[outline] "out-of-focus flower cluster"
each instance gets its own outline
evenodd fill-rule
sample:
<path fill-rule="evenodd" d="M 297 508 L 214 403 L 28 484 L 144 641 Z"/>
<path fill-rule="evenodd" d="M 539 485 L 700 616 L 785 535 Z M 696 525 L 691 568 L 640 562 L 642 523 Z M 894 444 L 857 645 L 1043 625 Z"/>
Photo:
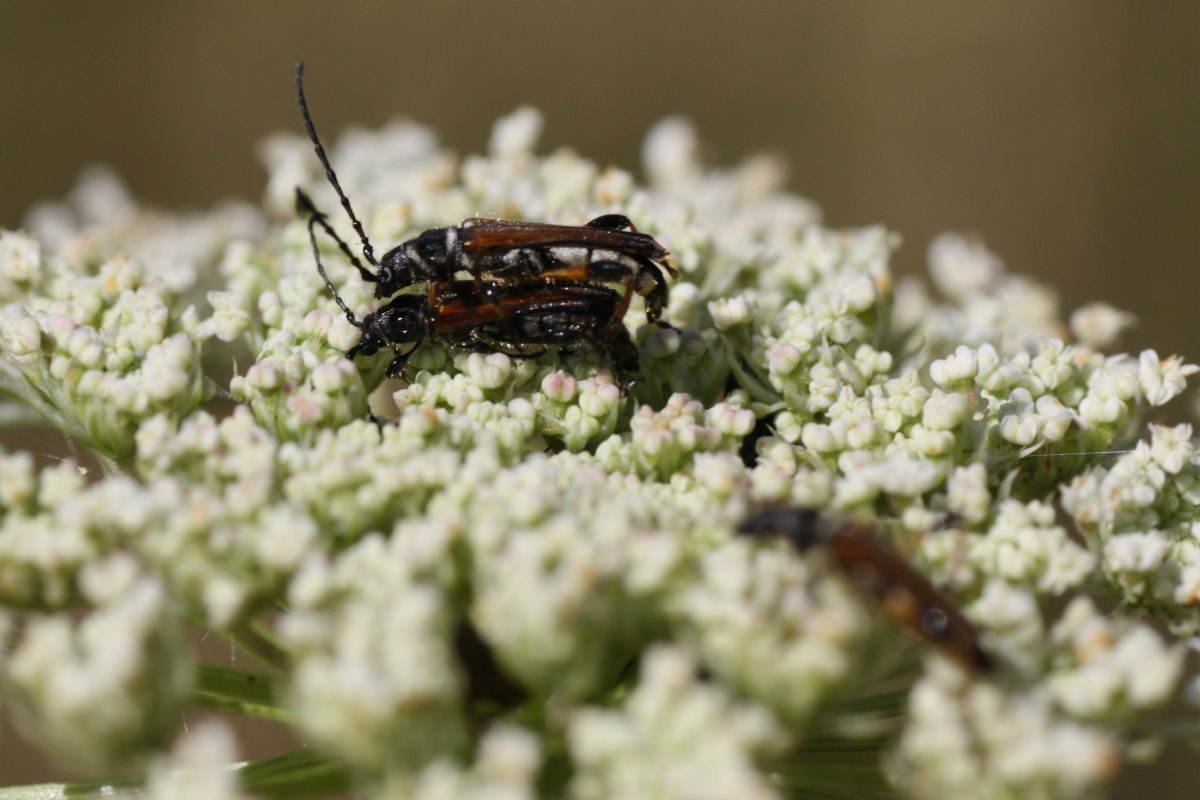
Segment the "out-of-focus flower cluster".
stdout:
<path fill-rule="evenodd" d="M 29 213 L 29 232 L 0 232 L 0 391 L 22 401 L 56 427 L 105 456 L 122 462 L 132 454 L 132 438 L 142 420 L 162 412 L 181 420 L 211 394 L 201 359 L 204 340 L 214 336 L 230 342 L 242 335 L 250 321 L 245 296 L 230 292 L 210 291 L 207 301 L 213 313 L 205 319 L 192 303 L 203 296 L 200 277 L 232 239 L 257 236 L 263 228 L 258 214 L 248 207 L 232 206 L 205 214 L 172 216 L 139 209 L 115 177 L 101 169 L 87 171 L 67 202 L 39 206 Z"/>
<path fill-rule="evenodd" d="M 838 790 L 838 757 L 862 758 L 850 773 L 915 797 L 1085 797 L 1104 787 L 1187 677 L 1180 637 L 1200 629 L 1200 462 L 1190 426 L 1142 428 L 1142 413 L 1178 397 L 1197 368 L 1174 356 L 1105 354 L 1130 318 L 1099 303 L 1062 320 L 1053 295 L 972 240 L 945 234 L 929 250 L 935 296 L 913 280 L 894 285 L 888 260 L 899 239 L 883 229 L 827 230 L 813 205 L 784 191 L 779 164 L 759 158 L 727 171 L 703 167 L 691 126 L 670 118 L 648 135 L 644 182 L 564 150 L 536 156 L 541 117 L 525 108 L 498 122 L 486 154 L 457 159 L 408 122 L 342 136 L 329 155 L 377 247 L 479 214 L 571 224 L 619 211 L 668 248 L 678 269 L 663 327 L 647 325 L 637 298 L 626 315 L 643 365 L 627 395 L 591 347 L 521 359 L 422 343 L 397 382 L 383 378 L 392 353 L 347 360 L 359 334 L 317 276 L 306 220 L 292 218 L 297 184 L 329 211 L 339 206 L 304 136 L 276 136 L 264 148 L 270 175 L 263 212 L 235 206 L 184 217 L 141 209 L 109 174 L 90 173 L 68 200 L 31 211 L 25 232 L 0 232 L 0 386 L 10 421 L 18 402 L 102 457 L 90 473 L 67 462 L 40 468 L 34 453 L 0 455 L 0 693 L 27 734 L 84 768 L 120 766 L 150 755 L 148 789 L 166 797 L 193 771 L 205 773 L 212 796 L 242 796 L 238 778 L 214 766 L 237 757 L 228 730 L 211 725 L 168 744 L 190 703 L 219 690 L 183 642 L 188 622 L 219 630 L 268 665 L 282 689 L 273 697 L 225 697 L 225 710 L 275 708 L 351 784 L 383 798 L 755 797 Z M 749 508 L 784 502 L 862 518 L 971 617 L 997 670 L 972 676 L 896 629 L 820 547 L 802 557 L 784 543 L 743 540 L 732 533 Z M 359 320 L 380 303 L 332 240 L 317 243 L 330 280 Z M 904 703 L 874 689 L 927 663 Z M 1170 625 L 1163 635 L 1135 617 L 1143 612 Z M 358 237 L 335 213 L 329 220 L 348 242 Z M 1090 596 L 1120 599 L 1106 616 Z"/>
<path fill-rule="evenodd" d="M 1152 426 L 1150 436 L 1110 464 L 1099 465 L 1076 477 L 1062 492 L 1063 503 L 1097 555 L 1103 577 L 1130 607 L 1146 609 L 1181 635 L 1194 635 L 1200 628 L 1200 461 L 1191 425 L 1168 426 Z"/>
<path fill-rule="evenodd" d="M 64 614 L 30 616 L 21 631 L 14 631 L 15 646 L 0 658 L 6 704 L 42 744 L 85 769 L 127 768 L 131 760 L 152 755 L 172 739 L 192 685 L 192 662 L 184 646 L 183 621 L 159 579 L 142 575 L 133 560 L 118 555 L 88 565 L 82 580 L 86 601 L 93 605 L 86 617 L 77 621 Z"/>
<path fill-rule="evenodd" d="M 1044 628 L 1033 593 L 994 581 L 971 609 L 975 617 L 992 631 L 1020 671 L 1039 675 L 1041 680 L 1007 691 L 994 683 L 964 680 L 962 672 L 944 663 L 935 664 L 915 685 L 909 699 L 910 722 L 902 735 L 891 767 L 920 796 L 1002 798 L 1018 794 L 1044 798 L 1086 796 L 1098 790 L 1120 768 L 1121 725 L 1165 704 L 1182 674 L 1183 650 L 1165 645 L 1149 626 L 1124 619 L 1112 620 L 1098 612 L 1089 597 L 1076 597 L 1049 629 Z"/>

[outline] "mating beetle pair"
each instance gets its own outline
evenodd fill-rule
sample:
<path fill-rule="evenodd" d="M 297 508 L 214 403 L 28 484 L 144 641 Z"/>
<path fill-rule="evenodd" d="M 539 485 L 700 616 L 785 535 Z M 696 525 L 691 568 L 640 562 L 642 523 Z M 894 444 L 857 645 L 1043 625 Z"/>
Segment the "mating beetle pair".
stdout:
<path fill-rule="evenodd" d="M 503 352 L 516 357 L 538 356 L 547 347 L 587 343 L 607 353 L 623 388 L 638 368 L 637 350 L 622 320 L 634 293 L 644 298 L 647 321 L 658 323 L 669 299 L 663 272 L 677 274 L 665 260 L 669 253 L 651 236 L 638 232 L 627 217 L 619 214 L 605 214 L 581 226 L 472 218 L 455 227 L 430 229 L 388 251 L 379 260 L 334 171 L 312 123 L 302 85 L 303 64 L 296 65 L 296 89 L 300 111 L 314 149 L 362 244 L 362 262 L 340 238 L 304 192 L 297 188 L 297 209 L 307 215 L 318 271 L 349 321 L 363 332 L 359 344 L 347 353 L 348 357 L 373 354 L 389 346 L 395 354 L 386 374 L 397 377 L 410 354 L 426 336 L 456 348 Z M 314 230 L 318 224 L 333 238 L 364 280 L 375 284 L 375 297 L 393 299 L 359 321 L 338 295 L 320 261 Z M 428 286 L 425 295 L 396 293 L 422 281 Z M 471 275 L 471 280 L 458 280 L 460 271 Z M 619 284 L 621 292 L 606 286 Z"/>

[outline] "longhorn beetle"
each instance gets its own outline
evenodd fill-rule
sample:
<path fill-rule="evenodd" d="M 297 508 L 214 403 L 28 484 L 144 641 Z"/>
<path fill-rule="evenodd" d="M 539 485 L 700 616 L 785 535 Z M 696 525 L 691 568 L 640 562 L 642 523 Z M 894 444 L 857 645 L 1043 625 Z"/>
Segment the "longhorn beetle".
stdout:
<path fill-rule="evenodd" d="M 738 527 L 738 533 L 758 537 L 774 535 L 787 539 L 797 551 L 805 552 L 815 547 L 823 547 L 829 551 L 833 562 L 860 590 L 873 597 L 888 616 L 941 648 L 971 672 L 986 672 L 992 668 L 992 658 L 979 646 L 975 627 L 919 573 L 894 551 L 885 545 L 868 525 L 856 521 L 826 517 L 813 509 L 776 506 L 761 509 L 747 517 Z"/>
<path fill-rule="evenodd" d="M 361 330 L 360 342 L 346 354 L 348 358 L 373 354 L 389 346 L 396 355 L 387 369 L 388 377 L 397 377 L 411 354 L 426 337 L 459 349 L 504 353 L 514 357 L 535 357 L 545 352 L 547 346 L 568 346 L 585 342 L 608 354 L 619 386 L 627 392 L 631 375 L 639 369 L 639 354 L 626 326 L 609 324 L 623 297 L 603 285 L 566 279 L 497 285 L 486 295 L 475 281 L 462 280 L 443 283 L 434 303 L 424 294 L 401 294 L 359 321 L 334 289 L 325 272 L 316 239 L 315 226 L 320 225 L 345 252 L 349 248 L 302 190 L 297 189 L 297 210 L 309 216 L 310 238 L 318 271 L 349 321 Z"/>
<path fill-rule="evenodd" d="M 634 292 L 644 297 L 647 321 L 658 322 L 669 299 L 663 269 L 673 277 L 678 273 L 665 261 L 669 253 L 651 236 L 638 232 L 628 218 L 620 214 L 604 214 L 581 226 L 477 218 L 465 219 L 458 227 L 432 228 L 386 252 L 379 260 L 339 181 L 315 130 L 303 89 L 303 62 L 296 65 L 295 85 L 299 109 L 314 150 L 361 243 L 363 259 L 374 272 L 343 247 L 362 279 L 375 284 L 375 297 L 384 299 L 411 285 L 426 281 L 431 309 L 437 306 L 436 294 L 455 280 L 456 274 L 464 270 L 474 278 L 483 296 L 499 298 L 506 292 L 503 286 L 531 281 L 565 281 L 621 284 L 625 289 L 608 325 L 619 326 Z"/>

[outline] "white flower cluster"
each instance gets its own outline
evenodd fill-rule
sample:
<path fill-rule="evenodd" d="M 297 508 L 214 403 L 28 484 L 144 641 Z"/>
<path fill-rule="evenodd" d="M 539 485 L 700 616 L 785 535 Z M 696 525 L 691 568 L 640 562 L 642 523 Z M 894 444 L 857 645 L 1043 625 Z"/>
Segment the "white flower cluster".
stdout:
<path fill-rule="evenodd" d="M 151 279 L 178 295 L 205 280 L 205 272 L 221 255 L 230 241 L 260 239 L 264 229 L 261 213 L 245 203 L 227 203 L 205 213 L 164 213 L 139 205 L 113 171 L 99 165 L 85 169 L 75 187 L 63 201 L 39 203 L 27 214 L 25 229 L 33 235 L 50 258 L 79 269 L 95 268 L 119 253 L 145 266 Z M 9 291 L 0 280 L 0 290 L 8 297 Z"/>
<path fill-rule="evenodd" d="M 678 598 L 676 614 L 683 619 L 705 664 L 724 680 L 757 699 L 794 724 L 805 723 L 821 707 L 837 701 L 863 674 L 861 666 L 868 650 L 879 642 L 879 634 L 862 604 L 846 582 L 835 579 L 829 569 L 819 570 L 820 560 L 801 562 L 785 547 L 755 547 L 744 541 L 734 541 L 713 549 L 703 557 L 701 577 Z"/>
<path fill-rule="evenodd" d="M 999 502 L 993 510 L 990 525 L 981 533 L 952 528 L 920 535 L 918 549 L 919 557 L 930 570 L 942 576 L 947 585 L 976 589 L 987 580 L 998 578 L 1015 585 L 1027 586 L 1042 594 L 1060 594 L 1079 587 L 1093 575 L 1096 559 L 1087 549 L 1073 541 L 1067 530 L 1055 523 L 1055 508 L 1040 500 L 1023 503 L 1010 498 Z M 955 477 L 981 477 L 982 470 L 966 467 L 959 470 Z M 951 491 L 960 487 L 952 482 Z"/>
<path fill-rule="evenodd" d="M 1200 630 L 1200 462 L 1190 427 L 1158 428 L 1119 459 L 1104 454 L 1136 436 L 1141 412 L 1178 397 L 1197 368 L 1176 357 L 1103 355 L 1129 317 L 1097 304 L 1062 322 L 1053 295 L 969 239 L 941 236 L 928 257 L 940 301 L 911 281 L 894 288 L 888 262 L 898 239 L 883 229 L 826 230 L 812 205 L 781 190 L 782 170 L 768 158 L 723 171 L 702 167 L 695 132 L 679 118 L 660 123 L 645 142 L 647 185 L 567 151 L 535 155 L 541 117 L 526 108 L 497 123 L 487 155 L 456 159 L 427 131 L 406 123 L 345 135 L 329 154 L 377 247 L 478 214 L 572 224 L 620 211 L 669 249 L 681 275 L 671 285 L 666 327 L 648 325 L 637 297 L 626 314 L 642 365 L 627 393 L 594 347 L 521 359 L 424 342 L 409 357 L 402 382 L 383 383 L 392 352 L 346 359 L 360 335 L 318 275 L 306 220 L 290 219 L 296 184 L 328 211 L 339 207 L 304 136 L 277 137 L 267 145 L 269 226 L 239 207 L 184 217 L 144 211 L 107 175 L 88 176 L 67 202 L 35 211 L 25 232 L 0 232 L 0 388 L 121 470 L 90 481 L 71 463 L 39 469 L 32 454 L 0 455 L 0 643 L 0 693 L 34 737 L 81 765 L 106 765 L 153 753 L 148 789 L 166 797 L 194 770 L 213 796 L 239 796 L 239 774 L 214 768 L 236 757 L 228 732 L 212 727 L 166 750 L 192 686 L 207 680 L 181 642 L 184 618 L 214 628 L 257 655 L 286 689 L 274 698 L 223 697 L 229 707 L 276 711 L 351 783 L 380 798 L 778 797 L 792 785 L 837 788 L 835 773 L 789 760 L 811 743 L 848 742 L 870 780 L 919 797 L 1083 797 L 1100 789 L 1186 677 L 1181 647 L 1131 617 L 1147 609 L 1183 635 Z M 856 515 L 964 609 L 997 671 L 974 676 L 934 655 L 895 727 L 870 711 L 880 681 L 899 678 L 919 652 L 861 591 L 852 553 L 736 538 L 733 532 L 749 510 L 770 502 Z M 381 303 L 335 243 L 319 231 L 317 252 L 341 298 L 359 321 Z M 1088 591 L 1118 592 L 1124 604 L 1107 619 L 1084 597 Z M 918 616 L 883 585 L 869 585 L 892 617 Z M 1045 599 L 1069 594 L 1064 613 L 1051 626 L 1042 623 Z M 328 220 L 349 243 L 359 239 L 340 212 Z M 867 567 L 875 583 L 911 579 Z M 936 639 L 929 617 L 913 626 Z"/>
<path fill-rule="evenodd" d="M 169 800 L 184 796 L 209 800 L 246 800 L 249 796 L 241 788 L 233 765 L 236 760 L 237 748 L 235 738 L 229 726 L 219 720 L 205 720 L 195 725 L 186 735 L 181 736 L 169 754 L 156 760 L 148 771 L 145 790 L 147 796 L 156 800 Z"/>
<path fill-rule="evenodd" d="M 1148 626 L 1109 620 L 1084 596 L 1073 600 L 1049 631 L 1045 631 L 1031 594 L 996 583 L 988 587 L 974 609 L 977 618 L 1005 640 L 1006 652 L 1022 655 L 1023 668 L 1043 673 L 1041 682 L 1013 690 L 993 683 L 965 680 L 961 671 L 936 662 L 912 690 L 909 709 L 911 720 L 902 737 L 892 765 L 916 797 L 1072 797 L 1093 795 L 1119 767 L 1118 723 L 1163 706 L 1180 679 L 1184 653 L 1181 648 L 1166 648 Z"/>
<path fill-rule="evenodd" d="M 197 287 L 200 269 L 210 266 L 231 238 L 258 236 L 262 226 L 256 213 L 244 206 L 188 217 L 149 213 L 139 209 L 113 175 L 100 170 L 87 173 L 67 203 L 42 205 L 29 214 L 30 234 L 0 231 L 0 389 L 17 398 L 72 437 L 120 463 L 132 455 L 132 436 L 142 420 L 163 412 L 181 420 L 211 394 L 201 359 L 202 342 L 213 335 L 226 342 L 238 338 L 248 325 L 247 298 L 234 292 L 211 292 L 208 297 L 214 315 L 204 320 L 185 300 Z"/>
<path fill-rule="evenodd" d="M 481 736 L 475 761 L 467 768 L 448 758 L 439 759 L 413 776 L 409 775 L 395 775 L 375 796 L 382 800 L 534 800 L 541 796 L 538 791 L 538 773 L 544 762 L 537 737 L 527 730 L 508 724 L 500 724 L 490 728 Z"/>
<path fill-rule="evenodd" d="M 368 537 L 331 563 L 313 558 L 307 562 L 288 593 L 293 612 L 282 621 L 284 642 L 296 659 L 290 689 L 299 725 L 314 741 L 358 769 L 376 771 L 419 767 L 460 746 L 464 740 L 463 685 L 453 649 L 452 612 L 443 587 L 411 573 L 422 566 L 412 555 L 452 559 L 444 529 L 429 525 L 416 534 L 422 539 Z"/>
<path fill-rule="evenodd" d="M 1177 685 L 1182 671 L 1185 652 L 1181 647 L 1166 648 L 1151 627 L 1140 623 L 1116 622 L 1099 613 L 1089 598 L 1079 596 L 1070 603 L 1050 633 L 1052 644 L 1052 672 L 1048 684 L 1057 704 L 1068 714 L 1075 718 L 1100 722 L 1132 717 L 1160 706 L 1169 699 L 1172 687 Z"/>
<path fill-rule="evenodd" d="M 1145 351 L 1136 362 L 1124 356 L 1107 357 L 1054 339 L 1042 339 L 1032 348 L 1004 358 L 993 345 L 958 346 L 953 353 L 927 363 L 931 389 L 914 365 L 892 374 L 893 357 L 863 342 L 848 351 L 829 344 L 830 337 L 812 332 L 825 343 L 820 354 L 801 355 L 795 340 L 764 337 L 767 374 L 787 408 L 776 416 L 777 434 L 787 442 L 796 442 L 843 475 L 848 485 L 834 493 L 834 506 L 857 507 L 883 496 L 918 497 L 943 484 L 956 464 L 983 457 L 991 474 L 1009 475 L 1019 489 L 1043 492 L 1087 463 L 1086 455 L 1111 447 L 1140 409 L 1164 404 L 1178 395 L 1197 368 L 1174 357 L 1162 360 L 1152 351 Z"/>
<path fill-rule="evenodd" d="M 719 537 L 736 519 L 741 507 L 728 485 L 708 477 L 699 463 L 693 476 L 678 475 L 674 486 L 643 482 L 627 475 L 609 474 L 589 458 L 561 454 L 551 459 L 532 459 L 483 486 L 463 505 L 473 510 L 460 523 L 472 550 L 472 584 L 477 588 L 470 614 L 505 666 L 526 685 L 558 695 L 585 696 L 606 684 L 652 636 L 673 620 L 678 601 L 673 592 L 696 570 L 695 556 L 702 543 Z"/>
<path fill-rule="evenodd" d="M 930 275 L 938 291 L 949 301 L 949 305 L 928 307 L 923 314 L 922 333 L 943 349 L 959 344 L 974 346 L 991 344 L 1006 355 L 1042 345 L 1043 340 L 1061 337 L 1064 331 L 1054 293 L 1026 277 L 1007 273 L 1002 260 L 979 241 L 954 234 L 942 234 L 931 243 L 928 255 Z M 909 309 L 897 308 L 905 322 L 918 320 L 916 307 Z"/>
<path fill-rule="evenodd" d="M 96 606 L 83 620 L 73 621 L 65 615 L 34 616 L 16 636 L 12 651 L 0 654 L 6 705 L 25 730 L 52 750 L 71 756 L 74 763 L 92 769 L 128 768 L 131 759 L 141 758 L 166 744 L 176 728 L 192 683 L 191 660 L 184 646 L 182 620 L 159 579 L 139 574 L 137 565 L 118 555 L 105 562 L 93 562 L 84 581 L 85 598 Z"/>
<path fill-rule="evenodd" d="M 109 546 L 103 533 L 89 523 L 90 509 L 79 505 L 77 499 L 85 485 L 85 479 L 73 465 L 66 461 L 37 473 L 33 457 L 29 453 L 0 454 L 0 561 L 5 567 L 0 573 L 0 603 L 19 607 L 30 606 L 48 609 L 63 608 L 75 601 L 79 595 L 78 574 L 83 567 L 107 554 Z"/>
<path fill-rule="evenodd" d="M 132 435 L 141 419 L 163 411 L 181 418 L 200 404 L 205 392 L 198 342 L 182 330 L 187 321 L 171 318 L 172 298 L 160 287 L 144 282 L 144 270 L 136 263 L 119 256 L 101 265 L 96 275 L 84 276 L 59 263 L 35 261 L 33 268 L 39 275 L 39 292 L 30 291 L 20 303 L 12 302 L 0 308 L 0 386 L 97 451 L 120 460 L 129 457 Z M 0 233 L 5 240 L 22 239 L 20 234 Z M 36 254 L 37 249 L 30 239 L 25 241 Z M 11 256 L 12 247 L 1 248 Z"/>
<path fill-rule="evenodd" d="M 420 409 L 436 409 L 470 418 L 474 424 L 491 431 L 515 454 L 543 449 L 550 440 L 576 453 L 615 434 L 622 407 L 620 391 L 606 370 L 586 379 L 548 365 L 538 367 L 532 360 L 515 360 L 503 354 L 462 353 L 443 361 L 442 371 L 431 371 L 430 359 L 446 355 L 440 348 L 428 348 L 421 354 L 419 371 L 408 386 L 394 393 L 393 400 L 404 417 Z"/>
<path fill-rule="evenodd" d="M 734 797 L 756 800 L 772 800 L 780 796 L 767 778 L 755 769 L 755 760 L 780 749 L 785 740 L 774 719 L 762 708 L 738 702 L 720 687 L 697 682 L 695 665 L 680 651 L 666 648 L 649 651 L 643 661 L 641 681 L 618 710 L 585 709 L 577 713 L 569 725 L 569 744 L 578 769 L 571 784 L 571 796 L 583 800 L 650 797 L 710 799 Z"/>
<path fill-rule="evenodd" d="M 895 771 L 915 798 L 971 797 L 986 800 L 1017 796 L 1050 799 L 1091 796 L 1116 773 L 1119 763 L 1118 744 L 1101 729 L 1068 720 L 1057 712 L 1049 692 L 1038 686 L 1023 692 L 1006 692 L 991 683 L 964 682 L 960 673 L 943 668 L 934 668 L 914 687 L 908 710 L 910 721 L 896 754 Z"/>
<path fill-rule="evenodd" d="M 1180 635 L 1193 635 L 1200 630 L 1200 505 L 1200 459 L 1190 425 L 1169 426 L 1151 425 L 1149 441 L 1138 442 L 1133 450 L 1119 457 L 1111 466 L 1097 466 L 1076 477 L 1062 492 L 1063 505 L 1073 517 L 1099 557 L 1101 571 L 1114 590 L 1131 606 L 1147 609 L 1166 622 Z"/>

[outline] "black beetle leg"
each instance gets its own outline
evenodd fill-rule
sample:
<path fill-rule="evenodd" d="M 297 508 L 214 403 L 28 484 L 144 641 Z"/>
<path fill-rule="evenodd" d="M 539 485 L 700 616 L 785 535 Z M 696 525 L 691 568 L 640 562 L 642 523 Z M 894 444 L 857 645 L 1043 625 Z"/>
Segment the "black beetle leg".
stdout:
<path fill-rule="evenodd" d="M 628 230 L 633 232 L 637 232 L 636 228 L 628 217 L 624 215 L 615 213 L 611 213 L 596 217 L 587 223 L 586 227 L 610 230 Z"/>

